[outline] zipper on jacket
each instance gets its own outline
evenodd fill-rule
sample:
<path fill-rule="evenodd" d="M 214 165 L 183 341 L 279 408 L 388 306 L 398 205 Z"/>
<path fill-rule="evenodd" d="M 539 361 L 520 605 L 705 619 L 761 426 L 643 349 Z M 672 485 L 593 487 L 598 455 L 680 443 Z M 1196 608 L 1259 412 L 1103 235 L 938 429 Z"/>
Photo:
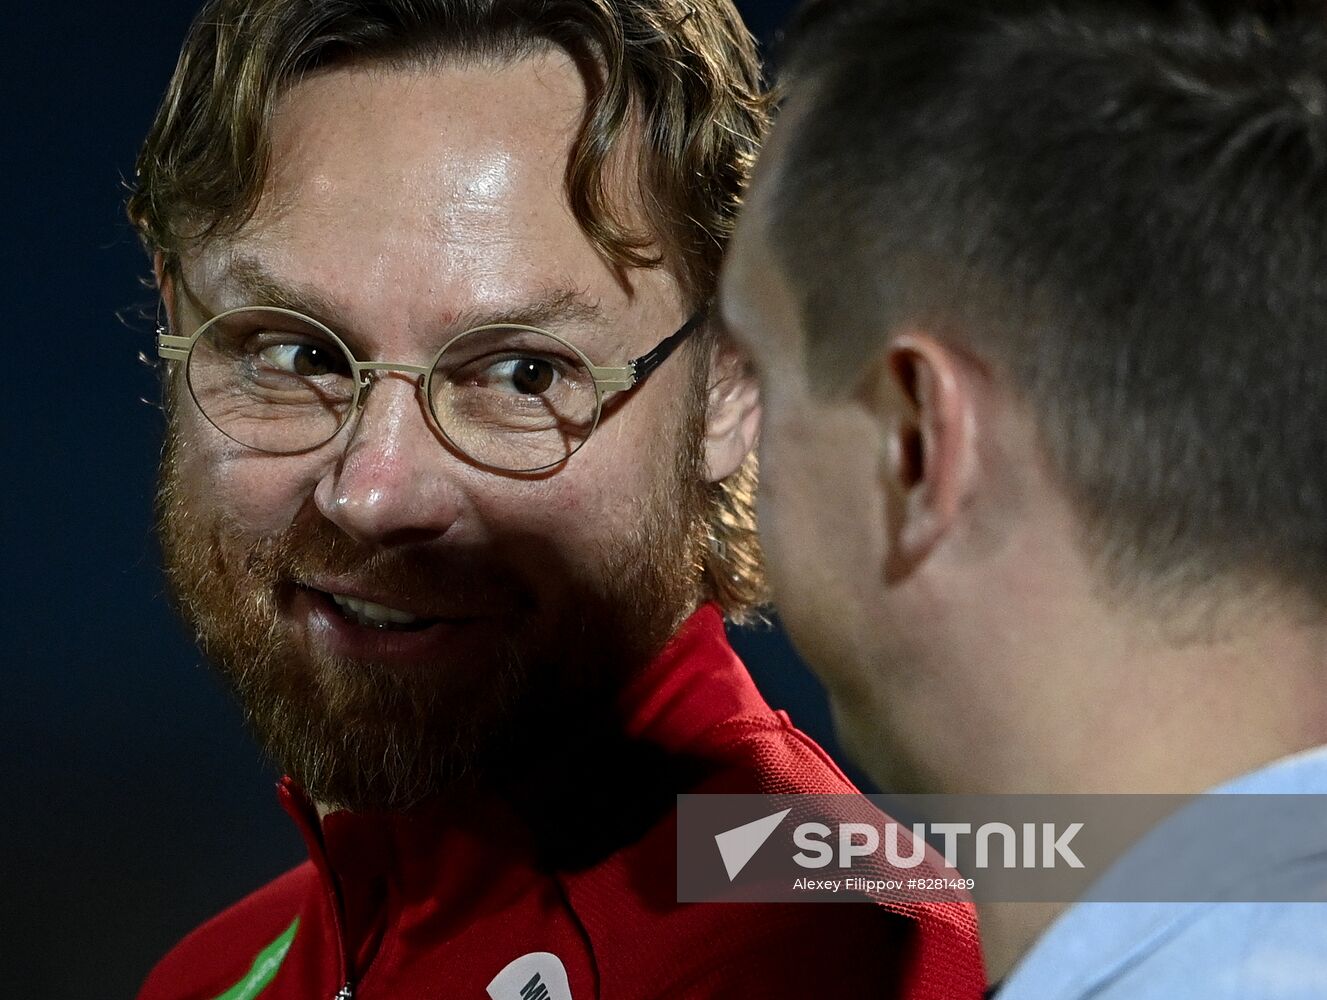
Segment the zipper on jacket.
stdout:
<path fill-rule="evenodd" d="M 337 966 L 344 985 L 332 995 L 331 1000 L 354 1000 L 355 984 L 350 961 L 350 947 L 347 939 L 341 892 L 330 866 L 321 825 L 312 803 L 297 789 L 289 778 L 284 778 L 279 787 L 280 801 L 301 832 L 323 891 L 323 897 L 329 905 L 337 951 Z"/>

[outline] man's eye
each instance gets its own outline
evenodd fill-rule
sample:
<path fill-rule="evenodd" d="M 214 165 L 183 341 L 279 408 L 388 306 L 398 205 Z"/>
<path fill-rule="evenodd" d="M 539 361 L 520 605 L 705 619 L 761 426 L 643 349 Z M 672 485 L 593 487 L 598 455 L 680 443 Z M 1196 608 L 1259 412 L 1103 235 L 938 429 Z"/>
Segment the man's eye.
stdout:
<path fill-rule="evenodd" d="M 541 395 L 549 391 L 559 379 L 558 367 L 549 360 L 533 357 L 517 357 L 495 362 L 486 369 L 486 380 L 501 388 L 505 388 L 522 395 Z"/>
<path fill-rule="evenodd" d="M 282 343 L 267 345 L 259 350 L 258 356 L 265 364 L 279 371 L 309 377 L 331 374 L 346 374 L 345 360 L 340 353 L 323 345 L 304 343 Z"/>

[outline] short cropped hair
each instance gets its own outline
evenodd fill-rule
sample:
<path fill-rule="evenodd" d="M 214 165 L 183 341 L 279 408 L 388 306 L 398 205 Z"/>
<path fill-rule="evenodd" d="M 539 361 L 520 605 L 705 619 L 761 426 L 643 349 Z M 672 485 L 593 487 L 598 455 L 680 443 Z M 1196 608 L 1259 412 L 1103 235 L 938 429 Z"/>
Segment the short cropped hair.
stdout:
<path fill-rule="evenodd" d="M 773 187 L 771 233 L 800 305 L 818 392 L 846 391 L 892 330 L 926 327 L 985 360 L 1030 404 L 1053 471 L 1079 513 L 1089 551 L 1119 593 L 1199 596 L 1208 585 L 1236 591 L 1251 582 L 1299 592 L 1319 608 L 1327 599 L 1327 16 L 1321 3 L 1104 2 L 1097 0 L 882 0 L 840 4 L 828 1 L 809 6 L 784 58 L 796 116 Z"/>

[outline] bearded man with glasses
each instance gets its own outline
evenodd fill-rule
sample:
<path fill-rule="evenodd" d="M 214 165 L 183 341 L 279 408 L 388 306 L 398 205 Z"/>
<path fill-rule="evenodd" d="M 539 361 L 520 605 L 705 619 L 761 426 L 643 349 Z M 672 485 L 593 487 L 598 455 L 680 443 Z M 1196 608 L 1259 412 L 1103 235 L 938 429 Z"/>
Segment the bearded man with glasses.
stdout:
<path fill-rule="evenodd" d="M 158 503 L 168 576 L 183 613 L 239 697 L 262 746 L 287 773 L 280 796 L 308 842 L 311 859 L 196 931 L 153 970 L 141 997 L 484 997 L 977 996 L 982 982 L 970 907 L 949 905 L 811 907 L 676 903 L 674 796 L 683 791 L 848 792 L 852 787 L 811 741 L 765 705 L 724 639 L 723 619 L 746 616 L 765 594 L 752 512 L 758 395 L 740 363 L 710 334 L 706 303 L 767 113 L 752 42 L 729 2 L 215 0 L 199 13 L 142 154 L 130 212 L 153 258 L 163 306 L 158 342 L 168 423 Z"/>

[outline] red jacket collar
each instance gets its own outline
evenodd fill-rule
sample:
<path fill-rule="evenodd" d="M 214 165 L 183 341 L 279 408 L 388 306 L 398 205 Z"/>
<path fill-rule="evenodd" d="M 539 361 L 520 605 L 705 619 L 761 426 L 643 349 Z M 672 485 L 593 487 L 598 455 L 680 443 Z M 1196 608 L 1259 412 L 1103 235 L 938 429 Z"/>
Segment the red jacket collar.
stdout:
<path fill-rule="evenodd" d="M 686 620 L 653 661 L 623 690 L 619 703 L 624 733 L 629 737 L 656 745 L 665 750 L 679 752 L 694 747 L 704 732 L 721 723 L 740 716 L 769 715 L 770 711 L 747 671 L 728 643 L 721 612 L 716 604 L 703 605 Z"/>

